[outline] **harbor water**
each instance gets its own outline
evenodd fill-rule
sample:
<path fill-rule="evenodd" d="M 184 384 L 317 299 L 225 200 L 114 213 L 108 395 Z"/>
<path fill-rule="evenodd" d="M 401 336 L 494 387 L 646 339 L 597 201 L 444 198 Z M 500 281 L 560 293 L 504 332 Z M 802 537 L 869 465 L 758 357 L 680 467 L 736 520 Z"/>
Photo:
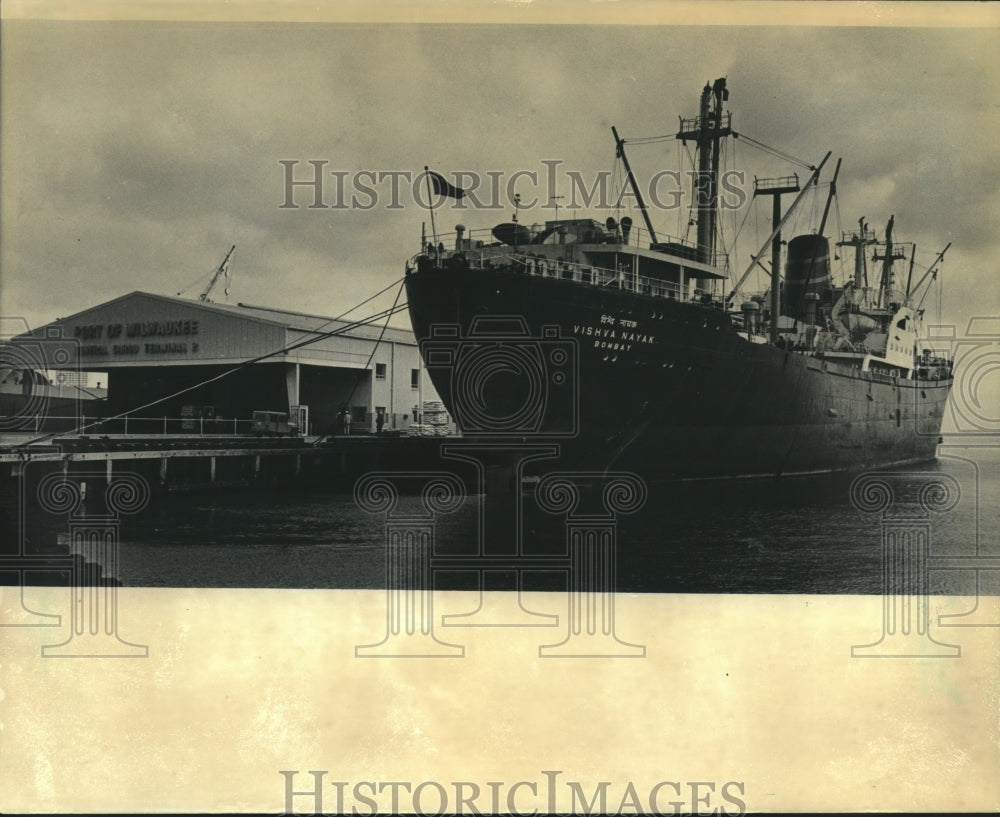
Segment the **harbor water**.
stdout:
<path fill-rule="evenodd" d="M 822 475 L 798 478 L 647 485 L 645 500 L 635 512 L 610 516 L 616 567 L 614 585 L 619 592 L 877 594 L 883 592 L 882 542 L 886 527 L 904 518 L 927 527 L 928 557 L 1000 557 L 1000 510 L 992 499 L 1000 493 L 1000 456 L 996 449 L 943 447 L 936 462 L 879 471 L 877 481 L 890 483 L 893 497 L 887 508 L 865 505 L 852 490 L 856 475 Z M 352 493 L 300 486 L 296 490 L 165 494 L 155 498 L 141 514 L 121 520 L 119 560 L 113 574 L 125 587 L 378 588 L 386 586 L 386 516 L 361 509 Z M 541 567 L 519 570 L 522 589 L 565 589 L 566 573 L 551 559 L 567 553 L 567 517 L 540 508 L 530 484 L 522 491 L 520 511 L 521 556 L 543 558 Z M 467 557 L 464 567 L 475 567 L 475 555 L 482 552 L 484 497 L 471 492 L 452 512 L 439 514 L 433 519 L 434 555 Z M 932 569 L 929 593 L 967 594 L 980 593 L 1000 593 L 1000 570 Z M 919 501 L 920 487 L 940 476 L 954 494 L 946 506 L 925 508 Z M 435 588 L 475 588 L 476 570 L 435 570 Z M 32 526 L 32 539 L 66 541 L 65 520 L 38 517 Z M 419 496 L 402 496 L 394 514 L 422 513 Z"/>

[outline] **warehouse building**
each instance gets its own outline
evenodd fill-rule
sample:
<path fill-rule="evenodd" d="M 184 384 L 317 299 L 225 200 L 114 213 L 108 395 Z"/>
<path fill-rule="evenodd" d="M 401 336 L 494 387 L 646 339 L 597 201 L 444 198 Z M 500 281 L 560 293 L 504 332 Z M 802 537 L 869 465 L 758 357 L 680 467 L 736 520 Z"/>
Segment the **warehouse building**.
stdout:
<path fill-rule="evenodd" d="M 424 370 L 412 332 L 376 325 L 356 326 L 345 320 L 242 304 L 233 306 L 146 293 L 137 291 L 101 304 L 12 339 L 12 346 L 22 349 L 26 368 L 106 374 L 107 397 L 100 409 L 106 418 L 128 412 L 133 433 L 143 433 L 142 420 L 155 432 L 158 420 L 176 419 L 225 430 L 249 423 L 255 411 L 289 412 L 309 423 L 307 433 L 322 435 L 341 431 L 343 410 L 350 412 L 351 433 L 375 431 L 379 414 L 384 415 L 384 431 L 401 430 L 419 421 L 420 406 L 439 399 Z"/>

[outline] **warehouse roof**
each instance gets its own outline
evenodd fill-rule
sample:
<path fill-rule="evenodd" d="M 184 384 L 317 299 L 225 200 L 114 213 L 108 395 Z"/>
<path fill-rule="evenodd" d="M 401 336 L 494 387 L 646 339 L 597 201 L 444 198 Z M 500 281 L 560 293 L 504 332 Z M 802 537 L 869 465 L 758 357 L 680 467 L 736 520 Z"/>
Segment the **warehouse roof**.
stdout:
<path fill-rule="evenodd" d="M 349 336 L 366 339 L 376 340 L 381 336 L 384 341 L 415 344 L 415 340 L 411 331 L 388 326 L 383 332 L 384 318 L 370 324 L 351 327 L 352 321 L 332 317 L 241 303 L 234 305 L 203 301 L 140 291 L 134 291 L 81 311 L 65 318 L 58 318 L 53 323 L 66 322 L 79 315 L 138 296 L 142 296 L 180 305 L 186 308 L 202 309 L 222 314 L 238 316 L 242 318 L 303 332 L 331 332 L 350 326 L 343 334 Z M 354 319 L 363 319 L 363 314 Z M 28 334 L 36 335 L 38 330 Z"/>
<path fill-rule="evenodd" d="M 78 368 L 85 370 L 144 365 L 214 365 L 240 363 L 249 360 L 304 363 L 312 365 L 367 368 L 379 343 L 417 347 L 412 331 L 384 326 L 384 321 L 361 326 L 342 319 L 245 304 L 231 305 L 135 291 L 54 321 L 10 340 L 26 355 L 31 351 L 53 360 L 53 365 L 33 365 L 27 362 L 21 369 Z M 45 338 L 41 347 L 35 341 Z"/>

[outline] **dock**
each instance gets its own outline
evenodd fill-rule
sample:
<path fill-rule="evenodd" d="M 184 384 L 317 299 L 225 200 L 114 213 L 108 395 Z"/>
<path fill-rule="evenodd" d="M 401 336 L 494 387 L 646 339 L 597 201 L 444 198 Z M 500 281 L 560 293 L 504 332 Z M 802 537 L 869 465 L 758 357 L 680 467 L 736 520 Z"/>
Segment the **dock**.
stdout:
<path fill-rule="evenodd" d="M 61 470 L 68 478 L 109 483 L 117 473 L 127 471 L 142 476 L 154 491 L 206 490 L 242 486 L 257 486 L 275 488 L 312 485 L 350 488 L 358 476 L 374 470 L 408 470 L 430 466 L 440 458 L 440 444 L 450 438 L 427 436 L 364 435 L 323 438 L 297 437 L 266 438 L 158 435 L 154 436 L 96 435 L 61 436 L 35 443 L 17 445 L 16 435 L 4 435 L 0 449 L 0 482 L 8 483 L 25 476 L 37 478 Z"/>

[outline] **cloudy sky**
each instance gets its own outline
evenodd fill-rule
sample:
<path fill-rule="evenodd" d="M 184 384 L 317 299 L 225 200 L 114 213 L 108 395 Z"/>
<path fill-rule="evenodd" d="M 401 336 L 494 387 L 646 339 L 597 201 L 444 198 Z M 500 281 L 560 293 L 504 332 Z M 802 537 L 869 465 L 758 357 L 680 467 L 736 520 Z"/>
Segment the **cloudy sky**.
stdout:
<path fill-rule="evenodd" d="M 311 161 L 322 162 L 325 205 L 338 200 L 334 172 L 343 174 L 348 201 L 358 172 L 418 174 L 425 164 L 446 174 L 456 170 L 500 174 L 505 183 L 519 170 L 536 172 L 539 184 L 521 175 L 514 190 L 548 204 L 544 160 L 558 161 L 556 194 L 568 197 L 567 169 L 588 180 L 615 167 L 611 124 L 627 139 L 676 132 L 678 114 L 694 115 L 703 83 L 726 75 L 736 130 L 815 163 L 829 150 L 844 160 L 829 236 L 865 215 L 879 232 L 894 213 L 897 239 L 917 242 L 917 271 L 949 242 L 942 320 L 961 323 L 972 314 L 1000 315 L 1000 198 L 996 181 L 1000 158 L 1000 39 L 997 28 L 753 26 L 461 25 L 143 21 L 95 22 L 7 19 L 2 29 L 2 221 L 0 309 L 35 326 L 134 290 L 196 297 L 231 244 L 237 244 L 229 300 L 335 316 L 399 278 L 428 218 L 404 176 L 394 203 L 390 181 L 361 177 L 379 198 L 357 191 L 359 207 L 311 208 L 313 193 L 299 186 L 287 208 L 284 162 L 295 161 L 296 179 L 312 177 Z M 639 178 L 677 166 L 678 144 L 671 141 L 628 148 Z M 487 228 L 512 215 L 505 200 L 499 210 L 438 211 L 438 228 Z M 748 215 L 735 255 L 740 272 L 767 233 L 770 202 Z M 798 171 L 738 142 L 727 158 L 762 176 Z M 663 210 L 654 216 L 658 231 L 677 233 L 678 212 Z M 553 217 L 538 206 L 520 217 L 526 224 Z M 627 18 L 628 4 L 613 4 L 617 23 Z M 723 222 L 731 238 L 739 223 Z M 227 302 L 220 285 L 212 298 Z"/>

